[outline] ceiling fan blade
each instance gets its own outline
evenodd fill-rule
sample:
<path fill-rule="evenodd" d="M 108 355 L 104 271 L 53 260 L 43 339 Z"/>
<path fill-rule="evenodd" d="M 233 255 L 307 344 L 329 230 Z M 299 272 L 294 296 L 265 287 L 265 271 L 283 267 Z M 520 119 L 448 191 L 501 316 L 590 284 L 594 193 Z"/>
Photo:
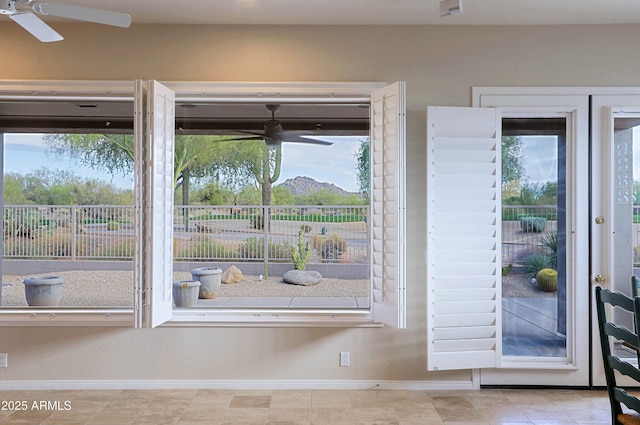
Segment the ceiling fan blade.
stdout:
<path fill-rule="evenodd" d="M 253 136 L 249 137 L 239 137 L 235 138 L 225 139 L 216 140 L 216 142 L 238 141 L 255 140 L 264 140 L 264 136 Z"/>
<path fill-rule="evenodd" d="M 30 33 L 35 37 L 42 42 L 53 42 L 63 40 L 63 37 L 54 30 L 42 20 L 30 12 L 21 11 L 8 15 L 11 19 Z"/>
<path fill-rule="evenodd" d="M 265 136 L 263 131 L 259 131 L 241 130 L 232 130 L 233 133 L 247 134 L 259 137 L 264 138 Z"/>
<path fill-rule="evenodd" d="M 61 4 L 41 3 L 34 3 L 32 6 L 33 10 L 41 14 L 73 19 L 78 20 L 126 28 L 130 27 L 131 21 L 131 17 L 127 14 L 91 8 Z"/>
<path fill-rule="evenodd" d="M 329 146 L 333 144 L 333 142 L 322 140 L 304 137 L 290 137 L 283 139 L 279 139 L 283 142 L 290 143 L 295 143 L 312 144 L 316 145 Z"/>
<path fill-rule="evenodd" d="M 323 145 L 328 146 L 333 144 L 333 142 L 318 139 L 310 138 L 313 136 L 318 136 L 316 132 L 310 131 L 283 131 L 272 134 L 272 138 L 280 140 L 284 142 L 291 143 L 301 143 Z"/>

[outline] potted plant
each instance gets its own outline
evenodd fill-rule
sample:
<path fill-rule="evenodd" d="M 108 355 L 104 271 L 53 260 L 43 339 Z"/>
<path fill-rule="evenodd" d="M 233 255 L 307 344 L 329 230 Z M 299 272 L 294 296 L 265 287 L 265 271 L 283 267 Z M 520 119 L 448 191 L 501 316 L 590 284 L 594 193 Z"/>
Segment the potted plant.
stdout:
<path fill-rule="evenodd" d="M 61 300 L 64 280 L 60 277 L 56 276 L 41 276 L 39 277 L 30 277 L 23 280 L 23 284 L 25 285 L 25 295 L 28 306 L 58 306 Z"/>
<path fill-rule="evenodd" d="M 206 267 L 202 268 L 197 268 L 192 270 L 191 272 L 193 280 L 200 282 L 199 293 L 199 298 L 210 299 L 216 298 L 215 297 L 216 292 L 220 289 L 221 283 L 221 278 L 222 270 L 217 267 Z"/>
<path fill-rule="evenodd" d="M 199 281 L 190 280 L 174 281 L 172 289 L 174 303 L 176 307 L 191 307 L 196 305 L 199 295 L 199 291 L 201 284 Z"/>

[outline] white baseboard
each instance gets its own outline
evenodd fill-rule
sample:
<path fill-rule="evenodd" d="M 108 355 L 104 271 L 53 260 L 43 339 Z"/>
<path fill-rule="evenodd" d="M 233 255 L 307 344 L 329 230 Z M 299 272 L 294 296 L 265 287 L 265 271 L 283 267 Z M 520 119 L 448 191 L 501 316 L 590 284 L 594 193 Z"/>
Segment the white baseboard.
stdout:
<path fill-rule="evenodd" d="M 370 389 L 401 390 L 473 390 L 475 385 L 470 381 L 367 381 L 329 380 L 310 381 L 294 380 L 56 380 L 34 381 L 0 381 L 0 390 L 101 390 L 108 389 L 112 390 L 133 389 L 228 389 L 232 390 L 255 389 L 351 389 L 355 390 Z"/>

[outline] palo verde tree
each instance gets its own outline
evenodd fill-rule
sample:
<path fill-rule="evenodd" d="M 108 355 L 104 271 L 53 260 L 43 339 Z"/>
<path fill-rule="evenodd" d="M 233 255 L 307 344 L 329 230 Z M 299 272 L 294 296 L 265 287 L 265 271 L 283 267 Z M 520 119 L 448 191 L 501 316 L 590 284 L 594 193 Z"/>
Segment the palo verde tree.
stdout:
<path fill-rule="evenodd" d="M 173 181 L 175 190 L 182 189 L 182 204 L 188 206 L 191 183 L 191 179 L 198 179 L 207 176 L 214 176 L 214 180 L 241 187 L 257 182 L 261 188 L 263 205 L 271 205 L 272 187 L 280 175 L 282 156 L 281 146 L 268 146 L 262 141 L 249 140 L 245 141 L 225 141 L 225 136 L 193 135 L 175 135 L 175 157 Z M 44 136 L 44 141 L 53 152 L 62 155 L 68 155 L 75 158 L 83 165 L 91 168 L 104 170 L 112 175 L 132 172 L 134 164 L 134 139 L 132 135 L 116 134 L 49 134 Z"/>
<path fill-rule="evenodd" d="M 241 171 L 247 167 L 244 163 L 248 160 L 243 155 L 250 155 L 237 148 L 236 142 L 223 142 L 224 138 L 220 136 L 192 136 L 176 135 L 175 140 L 175 153 L 173 182 L 175 189 L 182 188 L 182 199 L 184 206 L 189 203 L 190 182 L 192 178 L 200 178 L 213 173 L 225 174 L 229 176 L 236 175 L 240 178 L 246 178 L 247 174 L 240 176 L 234 170 Z M 112 175 L 119 173 L 125 174 L 132 172 L 134 164 L 134 140 L 132 135 L 116 134 L 50 134 L 44 136 L 45 143 L 56 153 L 62 155 L 68 155 L 77 159 L 83 165 L 91 168 L 104 170 Z"/>

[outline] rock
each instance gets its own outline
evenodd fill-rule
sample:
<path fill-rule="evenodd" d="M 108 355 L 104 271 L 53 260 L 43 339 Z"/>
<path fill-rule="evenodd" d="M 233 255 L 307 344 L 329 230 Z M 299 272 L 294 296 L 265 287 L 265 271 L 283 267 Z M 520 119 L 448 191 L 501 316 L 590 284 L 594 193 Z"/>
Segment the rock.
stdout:
<path fill-rule="evenodd" d="M 236 266 L 232 265 L 227 270 L 223 272 L 221 277 L 222 283 L 227 284 L 241 283 L 244 279 L 243 274 Z"/>
<path fill-rule="evenodd" d="M 317 284 L 321 280 L 322 276 L 319 272 L 315 271 L 294 270 L 290 270 L 285 273 L 282 280 L 286 283 L 298 285 L 309 286 Z"/>

